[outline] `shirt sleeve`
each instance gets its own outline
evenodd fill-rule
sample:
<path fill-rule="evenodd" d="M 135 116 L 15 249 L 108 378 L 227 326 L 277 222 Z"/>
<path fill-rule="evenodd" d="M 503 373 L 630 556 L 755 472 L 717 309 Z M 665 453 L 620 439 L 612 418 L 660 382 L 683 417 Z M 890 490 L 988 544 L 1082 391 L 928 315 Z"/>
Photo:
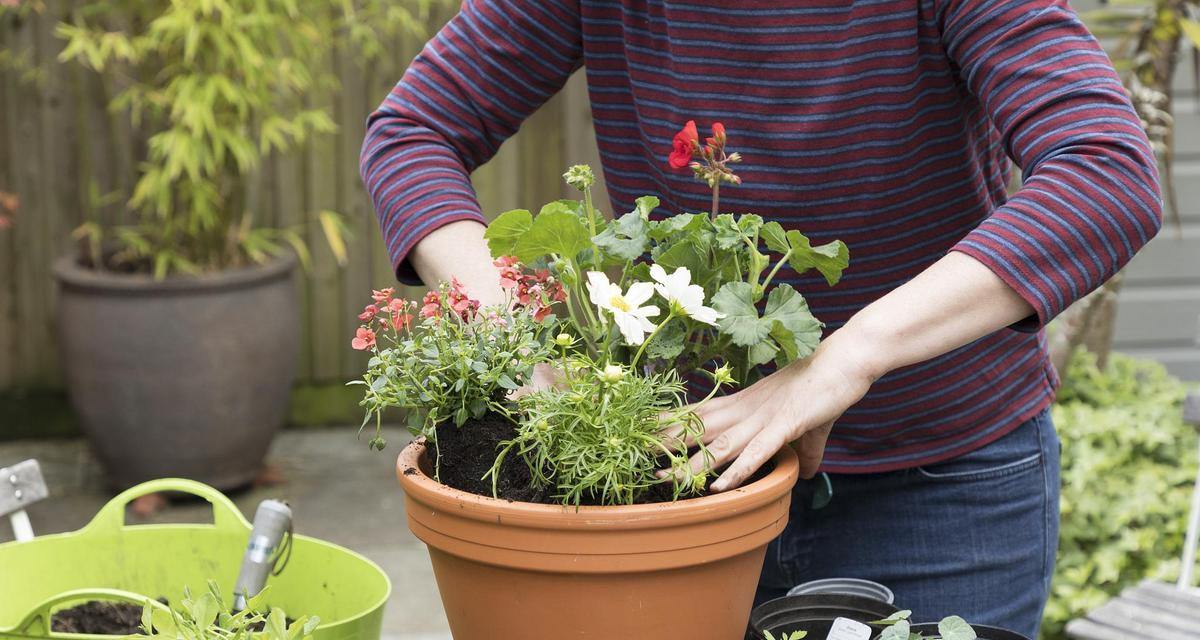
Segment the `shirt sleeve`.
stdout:
<path fill-rule="evenodd" d="M 427 44 L 379 108 L 368 117 L 366 135 L 360 157 L 360 171 L 376 211 L 387 248 L 400 281 L 413 284 L 420 282 L 406 259 L 413 247 L 432 231 L 455 220 L 485 221 L 468 175 L 496 154 L 500 144 L 516 132 L 522 122 L 562 87 L 573 72 L 581 66 L 582 52 L 578 9 L 573 1 L 467 0 L 458 14 Z"/>
<path fill-rule="evenodd" d="M 1122 85 L 1106 54 L 1064 0 L 936 0 L 943 44 L 968 91 L 979 101 L 1025 178 L 1022 188 L 951 249 L 979 259 L 1034 307 L 1037 316 L 1012 328 L 1035 330 L 1116 273 L 1160 229 L 1162 216 L 1157 160 Z"/>

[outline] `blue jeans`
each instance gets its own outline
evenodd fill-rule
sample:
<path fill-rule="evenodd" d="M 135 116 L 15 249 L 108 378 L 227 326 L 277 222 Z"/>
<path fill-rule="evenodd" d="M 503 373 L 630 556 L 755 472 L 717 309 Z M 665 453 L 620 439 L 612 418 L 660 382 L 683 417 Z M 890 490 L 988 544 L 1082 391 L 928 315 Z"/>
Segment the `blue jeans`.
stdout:
<path fill-rule="evenodd" d="M 912 610 L 914 621 L 936 621 L 947 615 L 961 615 L 970 622 L 1000 626 L 1036 638 L 1054 567 L 1059 521 L 1060 445 L 1047 411 L 1043 412 L 993 443 L 952 460 L 929 466 L 879 474 L 831 474 L 832 497 L 826 505 L 815 509 L 813 497 L 824 480 L 801 481 L 794 491 L 789 523 L 781 536 L 770 544 L 755 604 L 784 594 L 791 586 L 811 580 L 835 577 L 865 578 L 879 582 L 894 590 L 898 607 Z"/>

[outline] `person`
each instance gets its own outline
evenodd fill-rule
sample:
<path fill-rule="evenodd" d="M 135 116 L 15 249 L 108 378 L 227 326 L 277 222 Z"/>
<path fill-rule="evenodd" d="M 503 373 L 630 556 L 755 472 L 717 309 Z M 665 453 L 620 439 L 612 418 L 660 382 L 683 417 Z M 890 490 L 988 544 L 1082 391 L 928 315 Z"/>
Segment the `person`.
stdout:
<path fill-rule="evenodd" d="M 722 189 L 722 210 L 752 211 L 821 242 L 842 238 L 852 250 L 851 266 L 833 289 L 816 276 L 782 273 L 828 326 L 817 352 L 705 407 L 701 415 L 717 465 L 730 464 L 710 488 L 733 489 L 781 447 L 795 440 L 806 479 L 796 489 L 789 526 L 769 549 L 758 598 L 774 597 L 804 580 L 837 576 L 871 578 L 893 588 L 897 602 L 925 621 L 951 614 L 1036 636 L 1054 565 L 1058 523 L 1059 445 L 1048 414 L 1058 378 L 1048 361 L 1043 328 L 1056 314 L 1116 273 L 1162 225 L 1156 159 L 1107 56 L 1064 0 L 471 0 L 427 45 L 369 121 L 360 165 L 400 280 L 431 283 L 456 277 L 485 304 L 500 300 L 480 209 L 467 177 L 578 69 L 584 66 L 606 184 L 616 213 L 631 210 L 638 195 L 659 195 L 663 212 L 706 211 L 708 188 L 666 165 L 673 135 L 687 120 L 722 123 L 745 160 L 737 169 L 745 184 Z M 1023 187 L 1008 197 L 1009 157 L 1024 175 Z"/>

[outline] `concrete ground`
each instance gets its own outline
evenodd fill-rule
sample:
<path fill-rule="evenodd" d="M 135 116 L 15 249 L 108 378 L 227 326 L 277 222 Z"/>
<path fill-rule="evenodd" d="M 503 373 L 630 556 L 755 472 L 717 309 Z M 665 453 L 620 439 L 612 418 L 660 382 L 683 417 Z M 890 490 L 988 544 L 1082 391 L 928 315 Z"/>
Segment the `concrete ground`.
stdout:
<path fill-rule="evenodd" d="M 276 439 L 268 459 L 280 471 L 285 483 L 272 487 L 256 488 L 231 496 L 249 520 L 259 501 L 268 498 L 284 498 L 294 507 L 296 532 L 335 543 L 360 552 L 379 564 L 391 578 L 393 590 L 384 618 L 385 640 L 451 640 L 425 546 L 410 533 L 405 520 L 402 495 L 394 475 L 395 455 L 409 438 L 401 429 L 390 429 L 386 434 L 389 444 L 384 452 L 369 451 L 365 440 L 356 440 L 354 427 L 323 429 L 290 429 Z M 0 468 L 33 457 L 41 463 L 52 497 L 28 510 L 36 535 L 74 530 L 85 524 L 114 494 L 104 488 L 100 469 L 83 440 L 0 442 Z M 129 516 L 131 522 L 203 522 L 208 510 L 194 503 L 174 504 L 145 519 Z M 12 533 L 6 522 L 0 522 L 0 543 L 12 540 Z"/>

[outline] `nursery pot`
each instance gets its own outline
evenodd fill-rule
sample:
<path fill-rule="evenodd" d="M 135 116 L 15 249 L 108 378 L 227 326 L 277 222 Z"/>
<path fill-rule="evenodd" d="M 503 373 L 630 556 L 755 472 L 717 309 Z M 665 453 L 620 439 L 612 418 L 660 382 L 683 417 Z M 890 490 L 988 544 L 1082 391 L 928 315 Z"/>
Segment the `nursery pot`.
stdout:
<path fill-rule="evenodd" d="M 258 473 L 272 438 L 286 417 L 289 394 L 295 375 L 299 333 L 297 300 L 291 277 L 297 259 L 289 254 L 268 264 L 191 277 L 174 277 L 157 281 L 148 276 L 95 271 L 65 257 L 54 265 L 60 288 L 57 315 L 60 353 L 70 399 L 112 485 L 123 488 L 164 476 L 186 477 L 226 490 L 249 484 Z"/>
<path fill-rule="evenodd" d="M 679 502 L 623 506 L 579 507 L 512 502 L 462 492 L 437 483 L 430 476 L 424 445 L 418 441 L 405 448 L 398 458 L 397 475 L 405 493 L 408 524 L 415 535 L 427 544 L 452 634 L 460 639 L 523 640 L 670 638 L 736 639 L 744 634 L 767 544 L 784 529 L 799 464 L 793 451 L 786 447 L 773 458 L 773 468 L 764 478 L 736 490 Z"/>
<path fill-rule="evenodd" d="M 979 640 L 1030 640 L 1028 637 L 1013 631 L 993 626 L 970 624 L 975 631 Z M 911 626 L 911 633 L 921 633 L 923 636 L 930 637 L 938 635 L 938 628 L 936 623 L 924 623 Z"/>
<path fill-rule="evenodd" d="M 858 595 L 826 593 L 815 593 L 802 595 L 792 595 L 774 599 L 755 607 L 750 619 L 752 638 L 764 638 L 763 631 L 771 632 L 776 638 L 798 631 L 806 631 L 808 638 L 822 639 L 828 634 L 835 619 L 841 617 L 865 623 L 885 618 L 900 610 L 893 605 L 875 598 Z"/>

